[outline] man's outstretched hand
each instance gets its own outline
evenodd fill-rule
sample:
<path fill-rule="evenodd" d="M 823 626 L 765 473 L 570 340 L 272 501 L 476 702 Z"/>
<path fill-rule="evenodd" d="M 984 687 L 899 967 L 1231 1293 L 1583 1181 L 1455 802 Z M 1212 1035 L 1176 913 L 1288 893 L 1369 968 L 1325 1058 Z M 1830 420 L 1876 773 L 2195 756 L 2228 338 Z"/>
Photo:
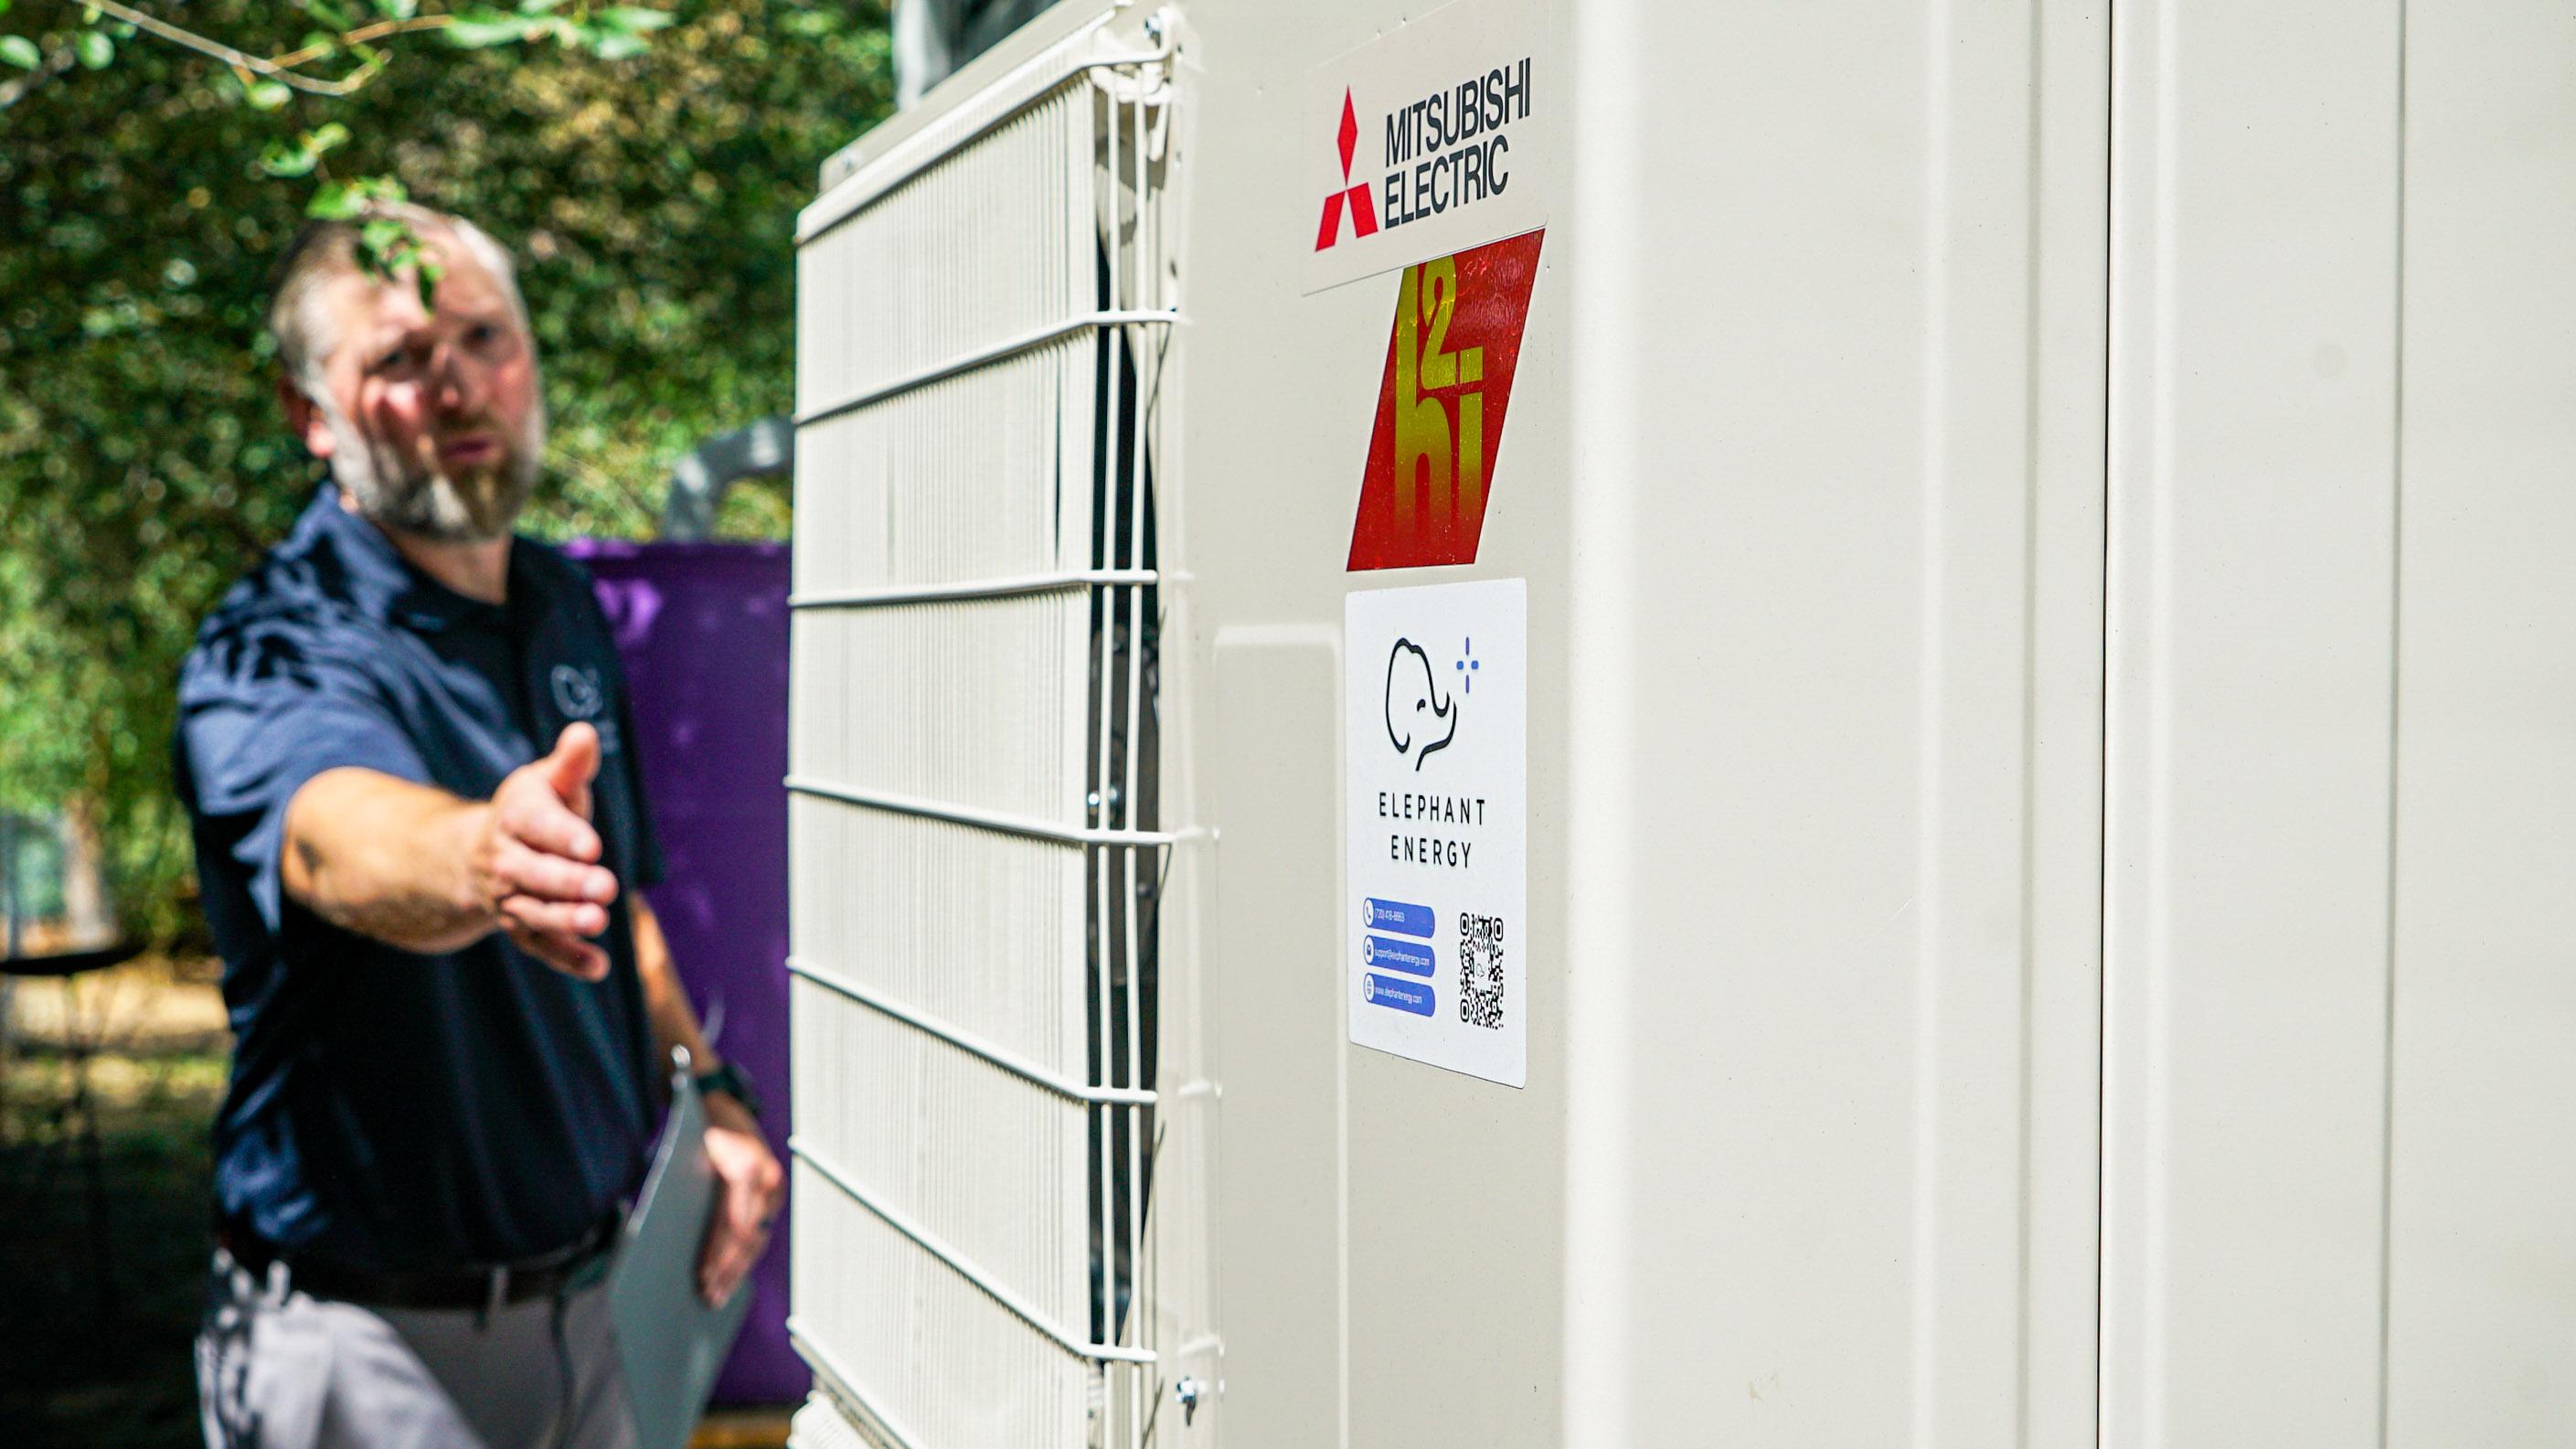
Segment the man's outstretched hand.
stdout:
<path fill-rule="evenodd" d="M 591 823 L 591 785 L 600 765 L 599 737 L 591 724 L 568 724 L 550 754 L 510 773 L 496 790 L 472 851 L 472 877 L 492 921 L 522 949 L 560 971 L 588 982 L 604 979 L 610 965 L 607 953 L 590 940 L 606 930 L 619 885 L 614 875 L 600 864 L 603 843 Z"/>

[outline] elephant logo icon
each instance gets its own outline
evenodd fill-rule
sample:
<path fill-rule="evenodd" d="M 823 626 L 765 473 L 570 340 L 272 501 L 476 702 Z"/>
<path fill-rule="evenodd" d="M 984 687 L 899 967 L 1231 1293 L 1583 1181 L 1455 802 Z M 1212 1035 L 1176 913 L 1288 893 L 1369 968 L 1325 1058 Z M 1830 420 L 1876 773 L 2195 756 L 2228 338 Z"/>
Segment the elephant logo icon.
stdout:
<path fill-rule="evenodd" d="M 1384 718 L 1390 742 L 1400 756 L 1411 758 L 1418 772 L 1430 755 L 1450 746 L 1456 737 L 1461 711 L 1458 699 L 1441 694 L 1427 651 L 1406 638 L 1397 639 L 1390 653 L 1384 695 Z"/>

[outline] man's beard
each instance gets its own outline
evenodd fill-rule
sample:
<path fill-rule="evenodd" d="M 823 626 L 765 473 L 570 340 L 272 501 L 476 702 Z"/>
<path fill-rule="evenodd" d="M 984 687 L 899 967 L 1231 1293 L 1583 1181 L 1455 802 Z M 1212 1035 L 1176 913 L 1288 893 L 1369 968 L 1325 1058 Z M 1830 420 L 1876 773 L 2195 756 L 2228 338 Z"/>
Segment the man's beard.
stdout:
<path fill-rule="evenodd" d="M 363 517 L 383 527 L 441 543 L 480 543 L 506 538 L 541 475 L 546 426 L 542 404 L 534 408 L 516 436 L 504 437 L 502 455 L 490 464 L 453 471 L 436 463 L 424 471 L 388 450 L 374 449 L 324 391 L 316 389 L 316 402 L 335 439 L 331 473 Z"/>

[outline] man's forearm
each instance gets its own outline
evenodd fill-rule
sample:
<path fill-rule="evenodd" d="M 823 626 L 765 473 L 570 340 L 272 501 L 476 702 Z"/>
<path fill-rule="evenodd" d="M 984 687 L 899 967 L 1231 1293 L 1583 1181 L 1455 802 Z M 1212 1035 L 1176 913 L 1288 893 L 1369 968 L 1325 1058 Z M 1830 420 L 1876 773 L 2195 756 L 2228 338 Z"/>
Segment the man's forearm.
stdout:
<path fill-rule="evenodd" d="M 720 1063 L 703 1038 L 702 1031 L 679 977 L 667 942 L 654 913 L 639 892 L 630 897 L 630 916 L 637 969 L 658 1062 L 667 1062 L 673 1046 L 688 1049 L 696 1072 L 712 1070 Z"/>
<path fill-rule="evenodd" d="M 712 1071 L 723 1063 L 704 1038 L 700 1024 L 688 999 L 658 919 L 639 894 L 631 898 L 630 911 L 638 971 L 656 1051 L 656 1062 L 667 1063 L 673 1046 L 689 1050 L 694 1075 Z M 745 1106 L 728 1095 L 710 1093 L 704 1104 L 711 1126 L 757 1135 L 758 1125 Z"/>
<path fill-rule="evenodd" d="M 619 882 L 601 862 L 604 844 L 587 817 L 600 757 L 597 732 L 585 722 L 566 726 L 551 753 L 504 776 L 489 802 L 475 802 L 373 771 L 351 768 L 324 771 L 302 786 L 287 806 L 280 865 L 285 893 L 329 921 L 404 949 L 430 954 L 456 950 L 499 928 L 518 946 L 557 970 L 585 981 L 603 980 L 610 966 L 608 954 L 590 940 L 608 927 Z"/>
<path fill-rule="evenodd" d="M 459 949 L 494 929 L 495 917 L 477 887 L 473 861 L 475 842 L 486 833 L 491 806 L 367 769 L 342 768 L 324 772 L 300 788 L 288 806 L 281 864 L 286 894 L 333 924 L 407 950 L 430 953 Z"/>

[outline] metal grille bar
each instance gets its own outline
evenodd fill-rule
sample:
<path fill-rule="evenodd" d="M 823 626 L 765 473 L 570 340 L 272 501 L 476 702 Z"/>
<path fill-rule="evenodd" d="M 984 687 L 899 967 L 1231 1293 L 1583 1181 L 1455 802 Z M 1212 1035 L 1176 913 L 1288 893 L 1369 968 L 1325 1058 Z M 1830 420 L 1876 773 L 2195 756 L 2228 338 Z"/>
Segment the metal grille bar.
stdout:
<path fill-rule="evenodd" d="M 864 789 L 792 774 L 783 781 L 788 792 L 837 800 L 854 805 L 1072 844 L 1118 846 L 1167 847 L 1183 838 L 1179 833 L 1060 826 L 1040 819 Z"/>
<path fill-rule="evenodd" d="M 1113 71 L 1165 64 L 1172 58 L 1174 32 L 1166 18 L 1157 16 L 1148 26 L 1160 35 L 1157 44 L 1149 51 L 1089 56 L 1067 62 L 1052 56 L 1043 56 L 996 88 L 1017 97 L 989 107 L 989 113 L 970 125 L 955 128 L 918 149 L 903 146 L 881 158 L 879 164 L 840 183 L 810 206 L 801 218 L 796 242 L 800 248 L 863 213 L 900 185 L 901 181 L 976 143 L 1027 110 L 1063 82 L 1094 71 Z"/>
<path fill-rule="evenodd" d="M 1079 1357 L 1105 1362 L 1154 1363 L 1157 1357 L 1153 1352 L 1087 1342 L 1061 1328 L 925 1228 L 863 1190 L 842 1170 L 798 1137 L 790 1137 L 790 1155 L 812 1169 L 857 1204 L 873 1214 L 1059 1346 Z"/>
<path fill-rule="evenodd" d="M 791 1313 L 785 1324 L 791 1347 L 807 1363 L 826 1395 L 839 1402 L 831 1406 L 839 1410 L 844 1419 L 866 1423 L 868 1440 L 889 1441 L 893 1449 L 917 1449 L 920 1439 L 903 1429 L 893 1417 L 856 1387 L 848 1372 L 829 1348 L 808 1334 L 797 1316 Z M 802 1413 L 791 1433 L 791 1449 L 825 1449 L 825 1446 L 801 1444 L 796 1433 L 804 1429 Z M 833 1438 L 853 1432 L 843 1426 Z"/>
<path fill-rule="evenodd" d="M 1049 343 L 1080 333 L 1130 325 L 1171 325 L 1181 320 L 1175 312 L 1131 310 L 1096 311 L 1031 331 L 918 370 L 882 384 L 797 414 L 793 420 L 799 428 L 882 402 L 926 386 L 1041 348 Z"/>
<path fill-rule="evenodd" d="M 1072 1082 L 1012 1051 L 905 1006 L 829 968 L 792 955 L 786 962 L 789 972 L 940 1039 L 991 1064 L 1071 1100 L 1095 1104 L 1126 1105 L 1153 1105 L 1158 1097 L 1150 1090 L 1094 1087 Z"/>
<path fill-rule="evenodd" d="M 1157 585 L 1163 578 L 1151 569 L 1088 569 L 949 583 L 940 583 L 795 594 L 789 600 L 790 609 L 858 608 L 881 607 L 918 603 L 1013 597 L 1087 587 L 1126 586 L 1141 587 Z"/>

